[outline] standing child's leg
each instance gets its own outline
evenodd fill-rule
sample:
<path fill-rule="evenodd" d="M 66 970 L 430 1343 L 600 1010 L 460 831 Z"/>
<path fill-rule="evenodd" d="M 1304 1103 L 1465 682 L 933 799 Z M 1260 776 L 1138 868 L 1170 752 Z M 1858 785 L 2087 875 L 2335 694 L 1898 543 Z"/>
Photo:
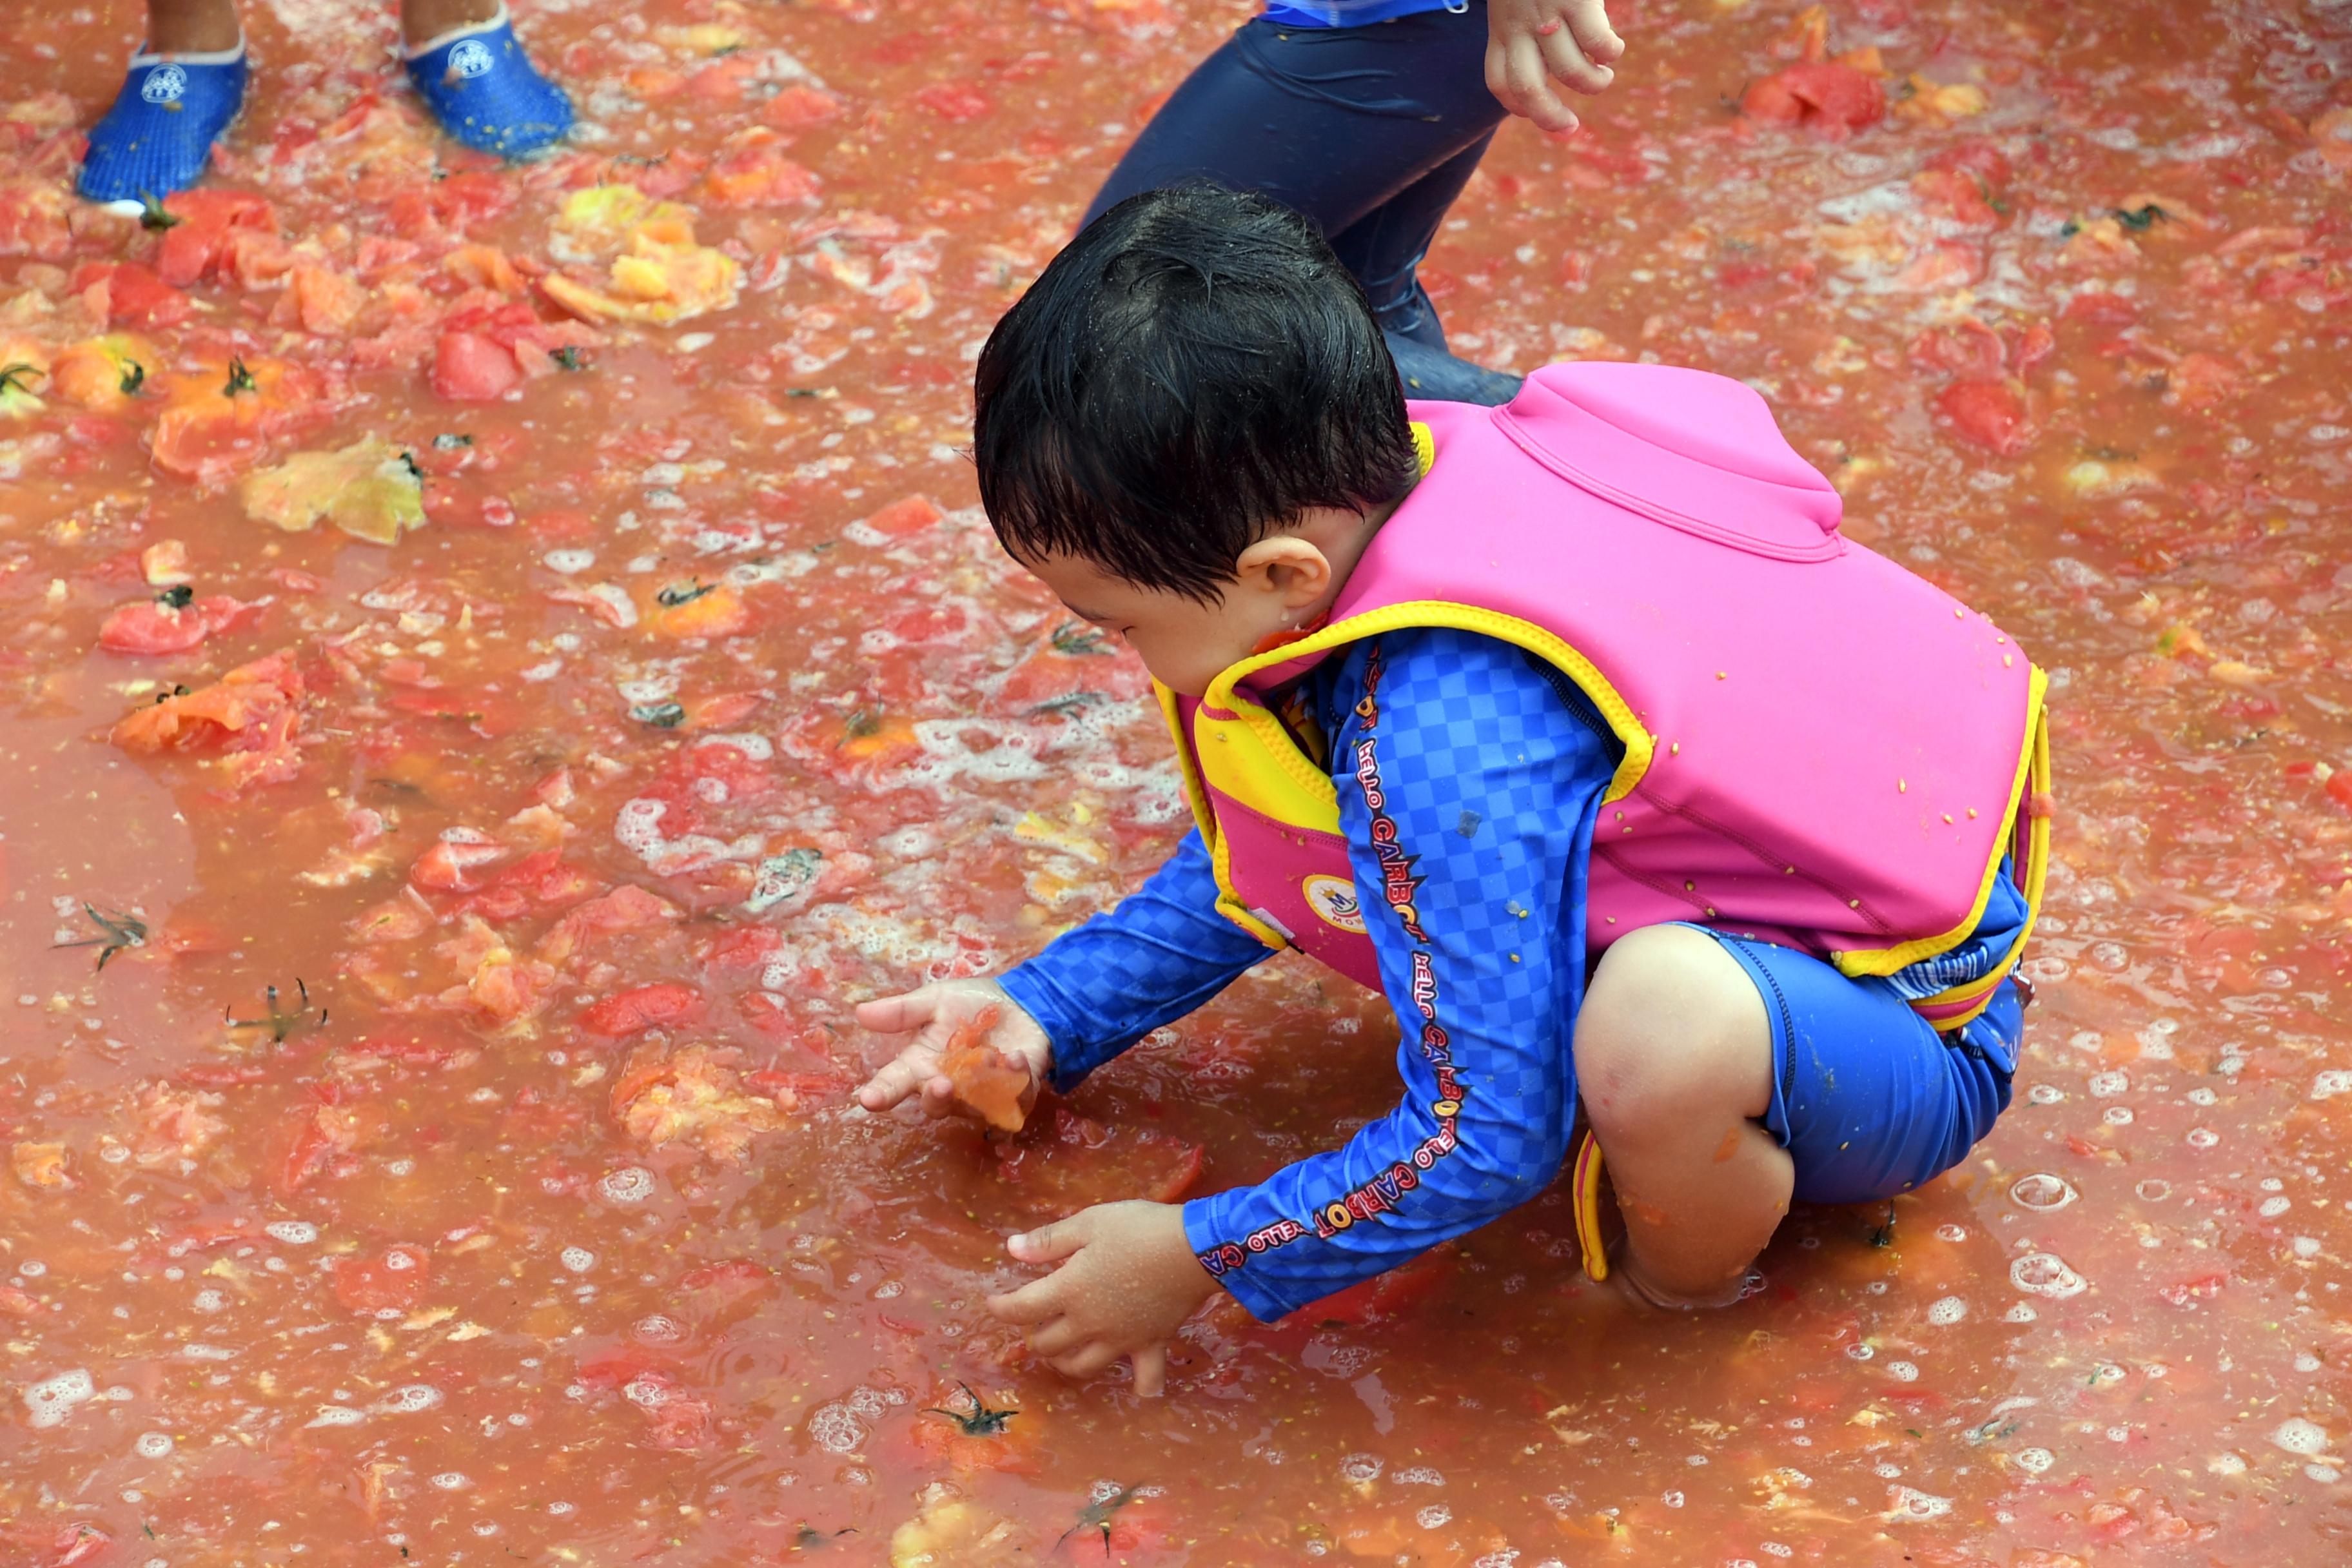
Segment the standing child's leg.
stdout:
<path fill-rule="evenodd" d="M 1449 352 L 1415 271 L 1450 205 L 1475 169 L 1505 111 L 1485 86 L 1486 8 L 1476 0 L 1463 13 L 1428 12 L 1362 27 L 1291 27 L 1260 18 L 1244 25 L 1181 84 L 1127 153 L 1086 215 L 1087 223 L 1128 196 L 1189 180 L 1204 180 L 1271 196 L 1315 221 L 1367 290 L 1412 395 L 1499 403 L 1514 394 L 1517 381 L 1456 359 Z"/>
<path fill-rule="evenodd" d="M 1761 1123 L 1773 1100 L 1773 1033 L 1757 988 L 1742 967 L 1705 931 L 1665 924 L 1637 931 L 1612 944 L 1598 966 L 1576 1023 L 1574 1051 L 1581 1095 L 1627 1226 L 1627 1246 L 1619 1266 L 1641 1292 L 1665 1304 L 1708 1305 L 1738 1299 L 1748 1268 L 1787 1212 L 1793 1184 L 1793 1162 Z"/>
<path fill-rule="evenodd" d="M 91 131 L 79 184 L 82 195 L 94 201 L 140 203 L 161 199 L 194 183 L 204 172 L 213 144 L 240 108 L 247 78 L 246 52 L 234 0 L 151 0 L 147 38 L 132 59 L 124 86 L 107 115 Z"/>

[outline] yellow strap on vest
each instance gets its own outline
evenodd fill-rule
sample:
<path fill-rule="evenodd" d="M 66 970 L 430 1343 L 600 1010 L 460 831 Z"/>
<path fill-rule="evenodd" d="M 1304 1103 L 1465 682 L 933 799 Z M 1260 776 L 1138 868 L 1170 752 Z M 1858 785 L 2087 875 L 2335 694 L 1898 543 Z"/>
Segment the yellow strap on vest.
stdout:
<path fill-rule="evenodd" d="M 1944 1008 L 1964 1001 L 1971 1003 L 1964 1011 L 1937 1017 L 1934 1022 L 1939 1034 L 1958 1030 L 1981 1015 L 2019 963 L 2040 913 L 2045 889 L 2050 851 L 2051 822 L 2046 809 L 2053 780 L 2046 709 L 2037 710 L 2027 770 L 2028 793 L 2019 807 L 2024 814 L 2025 859 L 2019 882 L 2026 905 L 2026 917 L 2000 961 L 1986 977 L 1954 987 L 1914 1005 L 1922 1008 Z M 2008 841 L 2013 842 L 2017 833 L 2013 826 Z M 2039 695 L 2040 671 L 2036 668 L 2036 690 Z"/>
<path fill-rule="evenodd" d="M 1596 1282 L 1607 1280 L 1610 1271 L 1601 1224 L 1601 1184 L 1603 1172 L 1603 1159 L 1598 1141 L 1588 1129 L 1583 1134 L 1575 1155 L 1572 1169 L 1570 1194 L 1577 1242 L 1586 1274 Z"/>

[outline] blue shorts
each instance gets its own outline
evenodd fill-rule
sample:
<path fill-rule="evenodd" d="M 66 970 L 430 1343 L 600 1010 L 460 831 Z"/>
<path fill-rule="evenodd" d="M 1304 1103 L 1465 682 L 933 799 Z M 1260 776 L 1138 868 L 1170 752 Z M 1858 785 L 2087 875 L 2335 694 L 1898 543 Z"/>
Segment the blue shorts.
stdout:
<path fill-rule="evenodd" d="M 2009 1105 L 2021 1033 L 2022 1000 L 2014 980 L 2004 983 L 1982 1015 L 1958 1031 L 1939 1035 L 1885 979 L 1847 977 L 1823 961 L 1793 949 L 1706 931 L 1748 973 L 1763 999 L 1772 1036 L 1776 1078 L 1764 1124 L 1793 1158 L 1795 1199 L 1805 1203 L 1840 1205 L 1882 1200 L 1917 1187 L 1964 1159 Z"/>

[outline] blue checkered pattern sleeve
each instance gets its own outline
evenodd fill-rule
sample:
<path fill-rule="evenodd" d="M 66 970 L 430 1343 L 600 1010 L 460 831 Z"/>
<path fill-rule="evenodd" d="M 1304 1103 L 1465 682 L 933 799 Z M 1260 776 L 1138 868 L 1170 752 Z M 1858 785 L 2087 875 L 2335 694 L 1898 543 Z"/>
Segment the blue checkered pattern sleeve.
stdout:
<path fill-rule="evenodd" d="M 1580 691 L 1515 647 L 1470 634 L 1433 628 L 1393 634 L 1352 649 L 1319 700 L 1354 870 L 1386 994 L 1401 1022 L 1402 1103 L 1339 1148 L 1287 1166 L 1265 1182 L 1186 1204 L 1185 1228 L 1203 1266 L 1255 1316 L 1269 1320 L 1412 1258 L 1535 1196 L 1553 1179 L 1566 1154 L 1576 1096 L 1570 1037 L 1583 987 L 1586 871 L 1595 816 L 1622 750 Z"/>
<path fill-rule="evenodd" d="M 1172 857 L 1145 884 L 1109 912 L 1077 926 L 1001 978 L 1006 992 L 1048 1035 L 1054 1052 L 1053 1087 L 1064 1093 L 1150 1031 L 1197 1009 L 1272 951 L 1214 911 L 1220 890 L 1198 830 L 1188 833 Z"/>

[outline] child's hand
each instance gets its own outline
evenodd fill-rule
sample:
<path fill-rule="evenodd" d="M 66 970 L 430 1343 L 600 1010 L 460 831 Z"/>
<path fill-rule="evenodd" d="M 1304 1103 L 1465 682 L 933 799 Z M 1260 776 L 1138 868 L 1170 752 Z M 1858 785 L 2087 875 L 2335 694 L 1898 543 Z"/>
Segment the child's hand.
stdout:
<path fill-rule="evenodd" d="M 1033 1083 L 1022 1104 L 1025 1113 L 1051 1067 L 1051 1044 L 1045 1033 L 993 980 L 974 979 L 936 983 L 906 994 L 860 1004 L 856 1016 L 861 1026 L 887 1035 L 918 1031 L 914 1039 L 857 1090 L 858 1101 L 869 1111 L 886 1110 L 919 1090 L 923 1110 L 934 1118 L 953 1114 L 959 1108 L 952 1083 L 942 1070 L 941 1056 L 954 1032 L 991 1008 L 999 1017 L 988 1043 L 1031 1071 Z"/>
<path fill-rule="evenodd" d="M 1096 1205 L 1063 1221 L 1008 1239 L 1008 1250 L 1018 1262 L 1061 1264 L 1053 1273 L 1016 1290 L 989 1299 L 989 1310 L 1003 1321 L 1025 1326 L 1031 1350 L 1065 1375 L 1082 1378 L 1099 1373 L 1123 1355 L 1132 1357 L 1136 1392 L 1157 1396 L 1164 1386 L 1167 1342 L 1193 1310 L 1219 1289 L 1201 1267 L 1186 1237 L 1180 1205 L 1136 1200 Z"/>
<path fill-rule="evenodd" d="M 1555 82 L 1586 94 L 1598 94 L 1614 79 L 1611 64 L 1623 54 L 1624 46 L 1609 23 L 1604 0 L 1488 0 L 1489 38 L 1485 78 L 1491 92 L 1510 112 L 1525 117 L 1548 132 L 1562 132 L 1574 130 L 1580 121 L 1556 89 Z"/>

